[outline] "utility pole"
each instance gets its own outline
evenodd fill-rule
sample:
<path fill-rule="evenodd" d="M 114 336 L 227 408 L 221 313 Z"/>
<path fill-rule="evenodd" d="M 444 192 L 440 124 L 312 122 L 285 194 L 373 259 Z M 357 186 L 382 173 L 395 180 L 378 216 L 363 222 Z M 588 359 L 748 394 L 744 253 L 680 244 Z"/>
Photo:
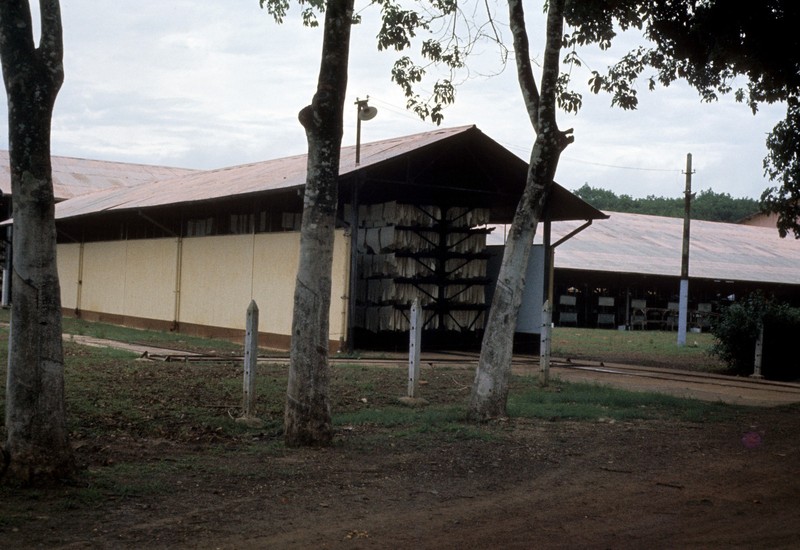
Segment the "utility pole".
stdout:
<path fill-rule="evenodd" d="M 685 183 L 685 207 L 683 231 L 681 274 L 679 297 L 679 306 L 678 329 L 677 346 L 685 346 L 686 342 L 686 338 L 688 311 L 689 262 L 690 236 L 690 209 L 693 196 L 691 192 L 692 174 L 692 155 L 689 153 L 686 160 Z"/>

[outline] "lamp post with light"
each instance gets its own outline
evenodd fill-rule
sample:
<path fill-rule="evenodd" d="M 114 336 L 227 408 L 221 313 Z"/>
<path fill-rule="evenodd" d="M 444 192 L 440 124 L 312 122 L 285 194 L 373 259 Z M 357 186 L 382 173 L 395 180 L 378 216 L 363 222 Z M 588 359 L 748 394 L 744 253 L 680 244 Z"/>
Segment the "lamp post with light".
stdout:
<path fill-rule="evenodd" d="M 367 121 L 372 119 L 376 116 L 377 112 L 376 108 L 368 105 L 369 97 L 368 95 L 365 100 L 356 99 L 355 105 L 357 106 L 357 122 L 356 143 L 355 164 L 360 165 L 361 124 L 362 120 Z"/>
<path fill-rule="evenodd" d="M 354 336 L 353 326 L 356 309 L 356 295 L 358 263 L 357 258 L 358 226 L 358 210 L 359 206 L 358 191 L 364 180 L 364 174 L 360 170 L 356 172 L 355 182 L 352 188 L 352 206 L 350 216 L 351 238 L 349 296 L 346 344 L 350 352 L 354 350 Z M 360 166 L 361 122 L 373 119 L 377 113 L 377 109 L 368 105 L 369 95 L 364 100 L 356 98 L 357 114 L 357 121 L 355 165 Z"/>

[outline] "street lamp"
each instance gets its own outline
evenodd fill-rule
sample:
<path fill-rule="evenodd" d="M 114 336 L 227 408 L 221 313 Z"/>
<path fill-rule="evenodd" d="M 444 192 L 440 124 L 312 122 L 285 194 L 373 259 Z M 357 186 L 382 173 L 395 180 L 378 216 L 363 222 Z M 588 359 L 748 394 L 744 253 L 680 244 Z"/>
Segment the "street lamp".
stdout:
<path fill-rule="evenodd" d="M 357 99 L 355 103 L 357 107 L 357 124 L 356 147 L 355 165 L 360 165 L 361 124 L 361 120 L 366 121 L 373 119 L 377 113 L 377 108 L 368 105 L 369 96 L 368 96 L 363 100 Z"/>

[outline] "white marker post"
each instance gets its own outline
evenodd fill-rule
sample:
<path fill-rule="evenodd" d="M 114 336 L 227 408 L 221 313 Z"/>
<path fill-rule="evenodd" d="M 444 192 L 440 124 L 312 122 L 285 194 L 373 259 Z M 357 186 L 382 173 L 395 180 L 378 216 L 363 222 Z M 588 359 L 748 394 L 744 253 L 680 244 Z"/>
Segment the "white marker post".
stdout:
<path fill-rule="evenodd" d="M 540 338 L 540 385 L 544 387 L 548 386 L 549 382 L 551 342 L 552 322 L 552 309 L 550 305 L 550 301 L 546 299 L 542 309 L 542 322 Z"/>
<path fill-rule="evenodd" d="M 415 298 L 411 306 L 409 319 L 410 325 L 409 356 L 408 398 L 417 399 L 418 395 L 420 371 L 421 331 L 422 333 L 421 318 L 421 309 L 419 303 L 419 299 Z"/>
<path fill-rule="evenodd" d="M 258 334 L 259 310 L 256 301 L 252 300 L 247 310 L 244 358 L 243 401 L 243 418 L 237 419 L 245 423 L 259 426 L 260 422 L 255 415 L 255 387 L 256 369 L 258 354 Z"/>
<path fill-rule="evenodd" d="M 754 373 L 749 377 L 756 379 L 763 379 L 762 370 L 763 345 L 764 329 L 763 324 L 761 324 L 755 345 L 754 366 Z"/>

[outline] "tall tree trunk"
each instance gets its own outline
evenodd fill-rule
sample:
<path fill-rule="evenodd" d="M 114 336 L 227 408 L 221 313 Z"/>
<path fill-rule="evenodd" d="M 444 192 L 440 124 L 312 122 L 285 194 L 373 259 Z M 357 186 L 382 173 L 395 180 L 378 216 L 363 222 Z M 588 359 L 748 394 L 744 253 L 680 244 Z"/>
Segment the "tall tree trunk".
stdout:
<path fill-rule="evenodd" d="M 34 46 L 30 6 L 26 0 L 6 0 L 0 4 L 0 54 L 8 100 L 10 163 L 14 220 L 11 327 L 6 394 L 6 416 L 7 438 L 4 449 L 5 479 L 13 483 L 47 482 L 69 475 L 75 466 L 66 424 L 60 293 L 56 260 L 56 233 L 54 221 L 54 201 L 50 155 L 50 127 L 55 100 L 63 80 L 63 50 L 60 12 L 58 0 L 40 1 L 41 23 L 41 40 L 38 48 Z"/>
<path fill-rule="evenodd" d="M 556 98 L 565 0 L 550 0 L 547 21 L 547 39 L 541 81 L 541 96 L 537 89 L 531 69 L 522 0 L 509 0 L 510 26 L 513 33 L 519 84 L 532 125 L 537 134 L 531 154 L 525 189 L 515 213 L 506 243 L 499 276 L 483 339 L 479 363 L 471 392 L 468 415 L 472 420 L 483 420 L 505 416 L 515 328 L 525 282 L 524 277 L 536 228 L 548 199 L 560 154 L 573 139 L 570 131 L 561 132 L 556 125 Z"/>
<path fill-rule="evenodd" d="M 338 204 L 337 196 L 340 152 L 343 129 L 343 112 L 347 81 L 350 32 L 353 14 L 353 0 L 329 0 L 326 5 L 322 58 L 317 90 L 311 104 L 300 112 L 299 118 L 306 131 L 308 146 L 307 180 L 305 189 L 299 264 L 295 290 L 289 374 L 284 422 L 286 444 L 290 446 L 313 445 L 330 445 L 333 436 L 329 395 L 329 315 L 335 218 Z"/>

